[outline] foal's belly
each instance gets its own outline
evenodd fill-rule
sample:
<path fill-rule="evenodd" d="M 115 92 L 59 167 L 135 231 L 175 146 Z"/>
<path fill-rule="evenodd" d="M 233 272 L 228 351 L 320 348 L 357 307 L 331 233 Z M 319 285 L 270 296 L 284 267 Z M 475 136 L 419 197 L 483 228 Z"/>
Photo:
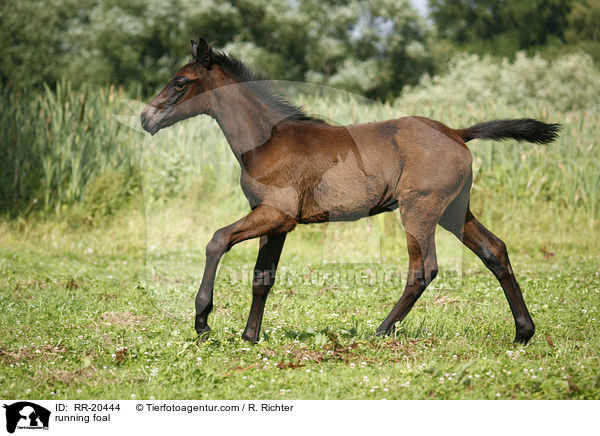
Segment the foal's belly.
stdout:
<path fill-rule="evenodd" d="M 274 186 L 256 179 L 243 172 L 241 182 L 244 192 L 252 207 L 261 204 L 269 205 L 293 217 L 300 223 L 315 223 L 333 221 L 351 221 L 397 208 L 397 196 L 393 191 L 391 178 L 383 174 L 356 162 L 354 156 L 351 152 L 347 157 L 317 176 L 311 175 L 302 179 L 300 185 Z M 384 165 L 375 165 L 379 168 Z"/>
<path fill-rule="evenodd" d="M 328 184 L 323 182 L 313 189 L 313 196 L 314 205 L 321 213 L 325 213 L 328 221 L 336 221 L 355 220 L 369 215 L 371 210 L 376 206 L 377 200 L 367 185 L 351 183 L 346 185 L 336 184 Z"/>
<path fill-rule="evenodd" d="M 352 176 L 332 171 L 325 174 L 317 185 L 308 193 L 308 201 L 305 201 L 301 212 L 301 222 L 348 221 L 356 220 L 368 216 L 394 209 L 397 205 L 396 198 L 382 180 L 363 173 L 354 173 Z"/>

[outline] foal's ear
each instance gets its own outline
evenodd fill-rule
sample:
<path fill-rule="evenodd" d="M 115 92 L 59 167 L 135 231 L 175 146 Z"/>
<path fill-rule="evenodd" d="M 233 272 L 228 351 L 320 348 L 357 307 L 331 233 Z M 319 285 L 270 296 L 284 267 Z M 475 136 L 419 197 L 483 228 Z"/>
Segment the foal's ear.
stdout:
<path fill-rule="evenodd" d="M 193 40 L 191 40 L 190 51 L 190 53 L 194 61 L 197 59 L 197 50 L 198 44 Z"/>
<path fill-rule="evenodd" d="M 203 38 L 200 38 L 197 45 L 193 40 L 191 50 L 194 60 L 204 67 L 209 69 L 212 62 L 212 44 L 207 43 Z"/>

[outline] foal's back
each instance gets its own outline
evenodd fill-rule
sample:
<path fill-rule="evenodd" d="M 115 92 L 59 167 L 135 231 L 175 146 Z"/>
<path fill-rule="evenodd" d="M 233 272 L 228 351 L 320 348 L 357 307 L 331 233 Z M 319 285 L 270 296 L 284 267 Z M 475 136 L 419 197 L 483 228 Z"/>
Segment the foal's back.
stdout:
<path fill-rule="evenodd" d="M 398 197 L 405 191 L 440 191 L 440 196 L 452 196 L 457 185 L 462 185 L 470 170 L 471 154 L 455 131 L 435 121 L 417 117 L 406 117 L 387 121 L 345 126 L 332 126 L 325 123 L 285 121 L 275 127 L 268 142 L 242 155 L 244 171 L 241 184 L 252 205 L 267 203 L 297 217 L 300 223 L 353 220 L 397 208 Z"/>

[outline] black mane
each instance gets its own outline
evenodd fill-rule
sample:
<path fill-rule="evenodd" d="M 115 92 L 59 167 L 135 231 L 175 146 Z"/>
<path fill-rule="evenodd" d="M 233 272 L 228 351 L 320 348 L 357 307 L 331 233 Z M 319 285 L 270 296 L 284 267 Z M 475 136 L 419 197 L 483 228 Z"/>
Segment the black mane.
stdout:
<path fill-rule="evenodd" d="M 258 92 L 263 101 L 271 108 L 284 114 L 285 118 L 300 121 L 324 122 L 323 120 L 311 116 L 301 107 L 290 103 L 287 98 L 276 93 L 269 84 L 269 79 L 265 75 L 253 71 L 245 65 L 240 60 L 233 56 L 219 51 L 213 51 L 212 60 L 214 64 L 217 64 L 224 68 L 241 82 L 255 82 L 254 87 Z"/>

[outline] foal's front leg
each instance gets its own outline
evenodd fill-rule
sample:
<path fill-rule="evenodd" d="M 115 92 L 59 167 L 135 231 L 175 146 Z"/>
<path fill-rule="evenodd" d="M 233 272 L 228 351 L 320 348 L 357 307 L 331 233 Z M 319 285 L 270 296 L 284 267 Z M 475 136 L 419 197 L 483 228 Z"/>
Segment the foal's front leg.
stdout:
<path fill-rule="evenodd" d="M 222 256 L 234 245 L 245 240 L 266 235 L 284 234 L 292 230 L 296 224 L 296 220 L 274 207 L 266 205 L 259 205 L 249 214 L 245 217 L 228 226 L 218 230 L 206 247 L 206 262 L 202 281 L 196 297 L 195 306 L 196 310 L 195 329 L 199 336 L 211 330 L 206 321 L 213 307 L 213 290 L 217 267 Z"/>
<path fill-rule="evenodd" d="M 252 287 L 252 303 L 246 326 L 242 338 L 254 344 L 258 340 L 266 301 L 270 290 L 274 284 L 277 267 L 285 240 L 287 234 L 278 234 L 276 235 L 262 236 L 260 239 L 260 247 L 254 271 Z"/>

